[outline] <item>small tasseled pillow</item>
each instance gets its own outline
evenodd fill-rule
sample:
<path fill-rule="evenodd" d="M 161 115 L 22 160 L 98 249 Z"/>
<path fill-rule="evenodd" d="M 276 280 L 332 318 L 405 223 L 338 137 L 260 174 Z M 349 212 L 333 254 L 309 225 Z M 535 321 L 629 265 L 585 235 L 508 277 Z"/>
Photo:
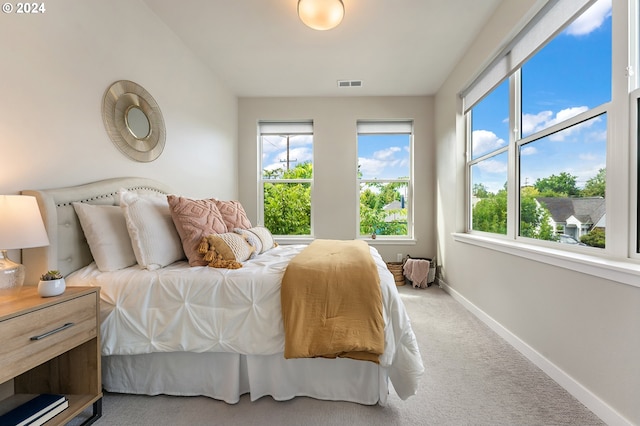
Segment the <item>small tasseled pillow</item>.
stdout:
<path fill-rule="evenodd" d="M 225 233 L 223 234 L 214 234 L 202 237 L 198 250 L 203 259 L 209 266 L 219 268 L 237 269 L 243 266 L 241 262 L 245 261 L 250 258 L 254 250 L 245 237 L 236 233 Z"/>
<path fill-rule="evenodd" d="M 227 231 L 230 232 L 236 228 L 247 229 L 251 228 L 252 226 L 241 203 L 237 201 L 228 201 L 216 200 L 216 205 L 218 208 L 227 227 Z"/>

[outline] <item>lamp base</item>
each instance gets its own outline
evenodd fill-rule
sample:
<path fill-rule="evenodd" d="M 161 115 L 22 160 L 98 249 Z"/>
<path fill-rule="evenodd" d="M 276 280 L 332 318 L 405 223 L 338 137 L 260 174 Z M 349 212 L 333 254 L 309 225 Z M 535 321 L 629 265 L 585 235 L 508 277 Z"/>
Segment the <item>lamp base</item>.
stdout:
<path fill-rule="evenodd" d="M 7 250 L 0 250 L 0 296 L 11 295 L 18 292 L 23 285 L 25 276 L 25 267 L 22 265 L 14 262 L 8 258 Z"/>

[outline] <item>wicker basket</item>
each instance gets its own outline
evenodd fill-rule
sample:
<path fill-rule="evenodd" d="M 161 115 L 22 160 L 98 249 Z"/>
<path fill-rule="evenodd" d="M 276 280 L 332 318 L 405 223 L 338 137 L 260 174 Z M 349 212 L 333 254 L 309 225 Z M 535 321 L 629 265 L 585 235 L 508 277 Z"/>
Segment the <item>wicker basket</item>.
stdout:
<path fill-rule="evenodd" d="M 405 280 L 403 272 L 403 262 L 386 262 L 387 267 L 394 277 L 395 283 L 398 287 L 399 286 L 405 285 Z"/>

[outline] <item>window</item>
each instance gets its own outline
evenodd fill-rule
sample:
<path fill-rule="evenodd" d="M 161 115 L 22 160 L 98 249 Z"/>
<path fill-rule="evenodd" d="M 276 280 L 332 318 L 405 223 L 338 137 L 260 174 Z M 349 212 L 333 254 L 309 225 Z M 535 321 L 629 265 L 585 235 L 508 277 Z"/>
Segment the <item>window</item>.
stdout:
<path fill-rule="evenodd" d="M 359 207 L 358 236 L 369 237 L 373 234 L 382 238 L 403 238 L 412 237 L 413 228 L 412 221 L 412 175 L 411 170 L 413 122 L 409 121 L 361 121 L 357 122 L 358 168 L 357 177 L 359 188 Z"/>
<path fill-rule="evenodd" d="M 507 173 L 508 157 L 507 153 L 509 140 L 509 122 L 504 118 L 509 116 L 509 86 L 507 80 L 495 90 L 474 108 L 471 117 L 471 142 L 470 146 L 471 156 L 469 166 L 472 192 L 471 197 L 472 215 L 471 226 L 473 230 L 503 234 L 507 234 L 507 192 L 506 183 L 508 179 Z"/>
<path fill-rule="evenodd" d="M 259 122 L 260 146 L 260 204 L 261 208 L 260 215 L 261 221 L 274 235 L 283 236 L 307 236 L 312 235 L 312 224 L 311 211 L 313 179 L 313 121 L 295 122 Z"/>
<path fill-rule="evenodd" d="M 579 1 L 548 4 L 496 62 L 465 95 L 465 102 L 471 102 L 468 110 L 470 133 L 467 165 L 470 206 L 469 230 L 523 237 L 566 244 L 604 248 L 606 231 L 606 163 L 608 124 L 612 95 L 612 55 L 611 0 L 600 0 L 595 2 Z M 509 64 L 517 64 L 504 73 L 502 82 L 496 85 L 496 74 Z M 541 32 L 550 37 L 563 26 L 565 28 L 547 42 L 539 37 Z M 496 86 L 483 95 L 480 90 L 491 85 Z"/>

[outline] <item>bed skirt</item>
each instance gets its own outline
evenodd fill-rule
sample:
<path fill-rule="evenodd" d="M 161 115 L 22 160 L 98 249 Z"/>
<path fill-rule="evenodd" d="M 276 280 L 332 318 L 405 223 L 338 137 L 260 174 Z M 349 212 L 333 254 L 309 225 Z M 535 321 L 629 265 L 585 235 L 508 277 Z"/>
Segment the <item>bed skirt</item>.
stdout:
<path fill-rule="evenodd" d="M 284 360 L 283 354 L 265 356 L 243 355 L 231 353 L 201 353 L 174 352 L 136 355 L 114 355 L 102 357 L 102 386 L 108 392 L 150 395 L 205 396 L 233 404 L 239 402 L 241 394 L 249 394 L 252 402 L 267 395 L 278 401 L 289 400 L 299 395 L 323 400 L 346 401 L 369 405 L 386 405 L 388 393 L 388 377 L 386 369 L 375 363 L 344 358 L 332 359 L 317 358 Z"/>

